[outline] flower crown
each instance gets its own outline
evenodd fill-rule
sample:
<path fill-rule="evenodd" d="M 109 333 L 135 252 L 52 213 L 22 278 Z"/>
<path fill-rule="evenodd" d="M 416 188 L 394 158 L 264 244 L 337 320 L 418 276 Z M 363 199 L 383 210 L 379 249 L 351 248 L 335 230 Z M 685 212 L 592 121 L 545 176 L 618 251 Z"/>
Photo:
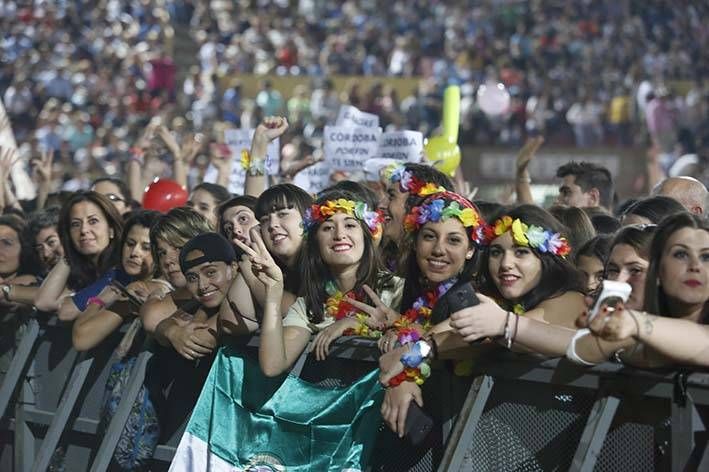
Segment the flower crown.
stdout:
<path fill-rule="evenodd" d="M 568 255 L 571 251 L 571 247 L 566 238 L 559 233 L 550 231 L 535 225 L 527 225 L 519 219 L 513 220 L 511 216 L 507 215 L 497 219 L 493 225 L 488 224 L 483 226 L 478 229 L 480 240 L 485 244 L 489 244 L 492 240 L 509 231 L 511 231 L 514 243 L 520 246 L 524 246 L 533 248 L 543 253 L 548 252 L 557 256 L 564 257 Z"/>
<path fill-rule="evenodd" d="M 306 231 L 310 231 L 316 224 L 323 222 L 336 213 L 343 213 L 353 217 L 365 223 L 373 236 L 376 236 L 382 231 L 383 215 L 380 210 L 374 211 L 369 211 L 367 203 L 359 201 L 354 201 L 341 198 L 334 200 L 328 200 L 321 204 L 314 204 L 305 211 L 304 224 Z"/>
<path fill-rule="evenodd" d="M 421 205 L 413 207 L 410 213 L 405 216 L 404 223 L 404 229 L 408 232 L 416 231 L 421 227 L 428 222 L 439 222 L 452 217 L 458 218 L 466 229 L 471 228 L 471 237 L 474 241 L 479 242 L 477 228 L 484 225 L 482 219 L 474 205 L 464 198 L 452 192 L 444 191 L 432 196 L 425 200 Z"/>
<path fill-rule="evenodd" d="M 408 192 L 423 197 L 447 191 L 444 187 L 430 182 L 425 182 L 419 178 L 413 175 L 411 171 L 406 170 L 405 166 L 397 163 L 387 167 L 382 171 L 382 175 L 392 183 L 398 182 L 401 192 Z"/>

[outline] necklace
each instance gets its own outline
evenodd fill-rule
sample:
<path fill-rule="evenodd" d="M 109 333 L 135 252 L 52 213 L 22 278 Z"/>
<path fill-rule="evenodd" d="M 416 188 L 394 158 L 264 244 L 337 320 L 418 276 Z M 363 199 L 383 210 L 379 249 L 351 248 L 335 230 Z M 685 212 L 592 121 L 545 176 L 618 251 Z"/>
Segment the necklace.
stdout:
<path fill-rule="evenodd" d="M 435 287 L 426 291 L 414 301 L 411 307 L 403 313 L 399 319 L 394 322 L 394 326 L 397 330 L 400 344 L 405 344 L 409 342 L 414 342 L 420 339 L 420 332 L 412 325 L 420 325 L 425 333 L 431 326 L 431 317 L 432 311 L 439 299 L 458 281 L 455 277 L 439 284 Z"/>
<path fill-rule="evenodd" d="M 331 280 L 326 283 L 325 287 L 328 297 L 325 302 L 325 312 L 336 321 L 346 318 L 352 318 L 358 320 L 358 326 L 355 328 L 349 328 L 342 334 L 348 337 L 352 335 L 379 338 L 382 334 L 382 332 L 366 325 L 365 321 L 369 315 L 360 311 L 347 301 L 346 298 L 350 298 L 359 301 L 364 301 L 365 297 L 364 292 L 362 289 L 348 291 L 347 293 L 343 293 L 337 286 L 335 282 Z"/>

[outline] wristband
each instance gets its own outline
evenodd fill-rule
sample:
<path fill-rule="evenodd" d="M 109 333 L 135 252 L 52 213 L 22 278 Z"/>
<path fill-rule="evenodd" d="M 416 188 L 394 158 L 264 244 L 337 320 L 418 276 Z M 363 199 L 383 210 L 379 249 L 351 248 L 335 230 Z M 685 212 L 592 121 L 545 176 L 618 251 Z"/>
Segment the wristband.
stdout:
<path fill-rule="evenodd" d="M 106 303 L 99 297 L 97 296 L 93 296 L 95 297 L 90 297 L 87 302 L 87 305 L 92 304 L 98 305 L 102 309 L 106 307 Z"/>
<path fill-rule="evenodd" d="M 590 329 L 579 329 L 576 333 L 571 340 L 568 346 L 566 353 L 566 357 L 570 360 L 577 364 L 588 366 L 593 366 L 597 363 L 589 362 L 583 359 L 577 354 L 575 346 L 578 339 L 590 333 Z"/>

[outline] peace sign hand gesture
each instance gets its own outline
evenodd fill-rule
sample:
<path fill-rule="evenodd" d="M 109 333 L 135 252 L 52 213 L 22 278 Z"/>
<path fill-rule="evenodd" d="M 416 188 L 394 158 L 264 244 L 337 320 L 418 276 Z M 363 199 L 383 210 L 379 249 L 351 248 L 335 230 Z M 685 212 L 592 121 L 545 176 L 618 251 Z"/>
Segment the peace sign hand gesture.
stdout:
<path fill-rule="evenodd" d="M 282 272 L 268 251 L 262 238 L 259 229 L 258 225 L 250 229 L 251 242 L 249 245 L 237 240 L 234 241 L 244 252 L 248 258 L 249 264 L 252 272 L 257 279 L 265 286 L 267 293 L 267 298 L 272 297 L 274 301 L 277 295 L 279 303 L 283 288 L 283 276 Z"/>
<path fill-rule="evenodd" d="M 364 321 L 369 327 L 380 330 L 383 330 L 392 325 L 400 316 L 400 314 L 384 304 L 379 297 L 369 286 L 365 284 L 363 289 L 372 301 L 373 306 L 353 299 L 348 296 L 346 301 L 369 316 Z"/>

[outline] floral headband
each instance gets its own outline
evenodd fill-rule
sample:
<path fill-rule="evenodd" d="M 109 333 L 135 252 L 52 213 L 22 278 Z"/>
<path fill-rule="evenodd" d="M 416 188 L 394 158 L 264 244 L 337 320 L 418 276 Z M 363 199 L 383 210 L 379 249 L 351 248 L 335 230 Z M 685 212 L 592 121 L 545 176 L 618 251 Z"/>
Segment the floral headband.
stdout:
<path fill-rule="evenodd" d="M 408 192 L 422 197 L 431 195 L 446 191 L 444 187 L 430 182 L 425 182 L 413 175 L 411 171 L 407 170 L 404 165 L 398 164 L 393 164 L 382 171 L 382 175 L 392 183 L 398 182 L 401 192 Z"/>
<path fill-rule="evenodd" d="M 479 229 L 481 241 L 485 244 L 489 244 L 494 239 L 510 230 L 514 243 L 521 246 L 531 247 L 543 253 L 548 252 L 557 256 L 564 257 L 568 255 L 571 251 L 571 247 L 566 238 L 557 232 L 554 233 L 541 227 L 534 225 L 527 225 L 519 219 L 512 219 L 512 217 L 507 215 L 495 221 L 494 225 L 485 225 Z"/>
<path fill-rule="evenodd" d="M 416 231 L 421 227 L 428 222 L 439 222 L 452 217 L 459 219 L 466 229 L 471 228 L 471 237 L 475 242 L 480 242 L 478 228 L 485 225 L 476 208 L 466 199 L 452 192 L 444 191 L 431 196 L 420 205 L 412 208 L 411 212 L 407 214 L 404 220 L 404 229 L 408 232 Z"/>
<path fill-rule="evenodd" d="M 304 224 L 306 231 L 310 231 L 316 224 L 323 222 L 336 213 L 343 213 L 353 217 L 365 223 L 373 236 L 377 236 L 382 230 L 382 224 L 384 219 L 381 211 L 369 211 L 367 204 L 360 201 L 354 201 L 341 198 L 335 200 L 328 200 L 322 204 L 314 204 L 305 211 Z"/>

